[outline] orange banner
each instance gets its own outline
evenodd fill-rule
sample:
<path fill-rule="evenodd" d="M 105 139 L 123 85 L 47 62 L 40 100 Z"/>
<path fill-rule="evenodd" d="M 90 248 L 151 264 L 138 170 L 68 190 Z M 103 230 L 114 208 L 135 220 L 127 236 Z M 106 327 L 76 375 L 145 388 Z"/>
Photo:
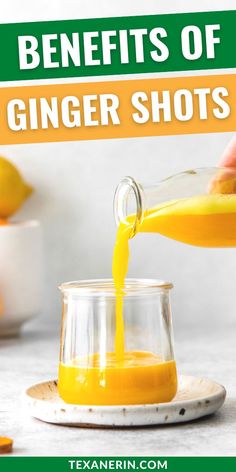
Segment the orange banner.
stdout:
<path fill-rule="evenodd" d="M 13 144 L 104 139 L 168 135 L 236 131 L 236 75 L 205 76 L 113 81 L 105 82 L 12 87 L 0 88 L 0 144 Z"/>

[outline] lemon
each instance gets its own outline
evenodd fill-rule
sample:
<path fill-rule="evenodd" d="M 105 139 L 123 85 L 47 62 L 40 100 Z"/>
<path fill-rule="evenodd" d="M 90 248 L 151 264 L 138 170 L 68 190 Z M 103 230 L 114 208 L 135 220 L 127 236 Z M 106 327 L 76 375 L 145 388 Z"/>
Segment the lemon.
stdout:
<path fill-rule="evenodd" d="M 32 192 L 33 188 L 24 181 L 20 173 L 15 166 L 6 159 L 0 155 L 0 218 L 5 219 L 9 217 L 15 213 L 19 209 L 23 203 Z"/>

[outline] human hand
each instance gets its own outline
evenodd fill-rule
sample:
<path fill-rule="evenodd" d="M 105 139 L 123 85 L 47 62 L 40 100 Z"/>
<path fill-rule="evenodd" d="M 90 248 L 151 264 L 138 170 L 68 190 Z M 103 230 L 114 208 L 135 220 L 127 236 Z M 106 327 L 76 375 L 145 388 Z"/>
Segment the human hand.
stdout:
<path fill-rule="evenodd" d="M 224 169 L 219 171 L 215 177 L 210 181 L 208 188 L 209 193 L 224 194 L 236 194 L 236 135 L 230 140 L 230 141 L 225 149 L 221 158 L 218 164 L 219 167 Z"/>
<path fill-rule="evenodd" d="M 236 135 L 234 135 L 234 136 L 230 141 L 227 146 L 219 162 L 219 167 L 231 167 L 236 168 Z"/>

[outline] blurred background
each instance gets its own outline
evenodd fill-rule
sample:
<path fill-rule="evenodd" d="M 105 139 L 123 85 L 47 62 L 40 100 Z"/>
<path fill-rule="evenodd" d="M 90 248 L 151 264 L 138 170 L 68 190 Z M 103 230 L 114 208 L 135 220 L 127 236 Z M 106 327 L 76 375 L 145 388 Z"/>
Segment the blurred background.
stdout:
<path fill-rule="evenodd" d="M 8 146 L 0 147 L 0 153 L 15 163 L 25 178 L 35 189 L 34 194 L 15 216 L 16 220 L 34 218 L 39 219 L 43 226 L 45 279 L 44 286 L 43 311 L 39 322 L 58 329 L 60 322 L 60 294 L 57 287 L 60 283 L 70 280 L 111 276 L 111 259 L 116 230 L 113 215 L 113 197 L 116 186 L 124 175 L 130 175 L 141 182 L 154 182 L 188 168 L 216 165 L 226 145 L 231 137 L 231 133 L 215 134 L 78 142 Z M 131 243 L 131 255 L 129 276 L 161 278 L 173 282 L 175 287 L 172 295 L 173 317 L 176 331 L 188 326 L 194 329 L 200 326 L 209 331 L 229 326 L 236 320 L 235 272 L 236 254 L 234 249 L 221 250 L 196 248 L 177 243 L 159 235 L 138 235 Z M 60 1 L 56 0 L 33 2 L 26 0 L 19 2 L 10 0 L 1 6 L 1 22 L 15 22 L 126 15 L 150 14 L 186 11 L 186 1 L 169 1 L 163 2 L 136 0 L 113 2 L 102 0 L 79 1 L 75 0 Z M 235 8 L 235 1 L 208 1 L 194 0 L 187 5 L 187 11 L 219 10 Z"/>

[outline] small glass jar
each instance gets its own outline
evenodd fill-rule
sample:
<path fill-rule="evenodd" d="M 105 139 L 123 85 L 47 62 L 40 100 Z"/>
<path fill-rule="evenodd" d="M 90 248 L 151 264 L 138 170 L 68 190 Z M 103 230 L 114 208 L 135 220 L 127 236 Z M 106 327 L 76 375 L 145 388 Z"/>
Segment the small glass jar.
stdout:
<path fill-rule="evenodd" d="M 127 279 L 123 294 L 124 354 L 122 359 L 116 357 L 115 342 L 117 328 L 116 311 L 116 300 L 117 296 L 112 279 L 100 279 L 65 283 L 60 286 L 63 298 L 61 344 L 58 387 L 61 398 L 68 403 L 86 405 L 112 405 L 145 404 L 168 402 L 175 396 L 177 388 L 176 364 L 174 359 L 172 325 L 169 295 L 172 284 L 158 280 L 140 279 Z"/>

